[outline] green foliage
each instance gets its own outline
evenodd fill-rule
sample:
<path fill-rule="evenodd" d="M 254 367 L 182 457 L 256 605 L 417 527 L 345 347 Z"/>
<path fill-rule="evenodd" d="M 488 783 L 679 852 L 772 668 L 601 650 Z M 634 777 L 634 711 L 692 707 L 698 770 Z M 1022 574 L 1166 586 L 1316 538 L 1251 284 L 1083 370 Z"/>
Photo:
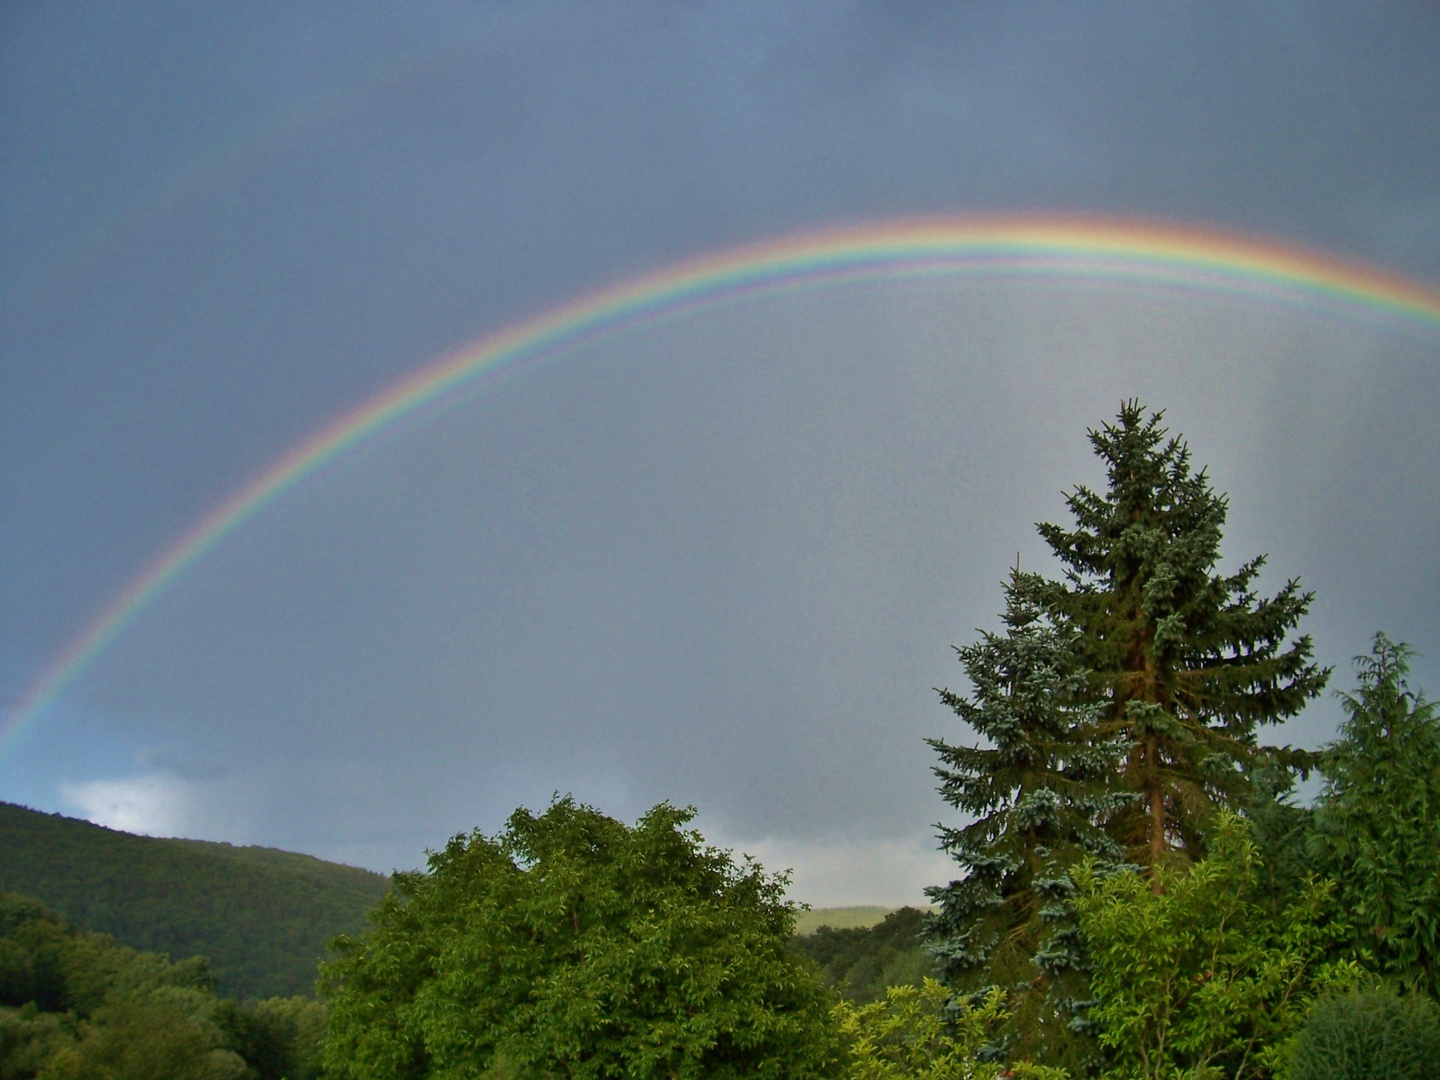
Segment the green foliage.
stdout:
<path fill-rule="evenodd" d="M 248 999 L 311 992 L 318 962 L 332 936 L 362 928 L 365 913 L 377 903 L 389 885 L 385 876 L 292 853 L 203 842 L 140 837 L 0 802 L 0 887 L 39 898 L 73 925 L 110 935 L 134 948 L 180 956 L 200 954 L 210 958 L 220 993 Z"/>
<path fill-rule="evenodd" d="M 1337 740 L 1324 752 L 1321 768 L 1326 780 L 1316 811 L 1315 852 L 1319 867 L 1339 883 L 1339 895 L 1357 929 L 1357 945 L 1370 951 L 1380 971 L 1434 994 L 1440 991 L 1440 724 L 1435 705 L 1407 686 L 1409 648 L 1377 633 L 1371 655 L 1355 658 L 1358 685 L 1354 694 L 1339 694 L 1348 715 Z"/>
<path fill-rule="evenodd" d="M 252 1009 L 213 995 L 213 980 L 203 957 L 172 964 L 166 957 L 132 951 L 107 937 L 62 924 L 37 901 L 0 892 L 0 1077 L 4 1080 L 150 1080 L 157 1077 L 173 1080 L 307 1080 L 318 1075 L 319 1033 L 323 1028 L 323 1007 L 314 1001 L 266 1002 Z"/>
<path fill-rule="evenodd" d="M 1074 527 L 1041 524 L 1039 532 L 1066 568 L 1066 581 L 1053 583 L 1048 600 L 1050 614 L 1075 626 L 1078 666 L 1088 672 L 1093 698 L 1103 706 L 1099 739 L 1124 741 L 1127 751 L 1122 783 L 1140 797 L 1109 821 L 1111 835 L 1126 846 L 1130 860 L 1146 866 L 1159 865 L 1171 850 L 1199 858 L 1209 815 L 1215 806 L 1240 807 L 1248 793 L 1250 770 L 1261 759 L 1299 767 L 1309 760 L 1302 752 L 1259 746 L 1256 728 L 1295 715 L 1322 690 L 1329 673 L 1311 662 L 1312 644 L 1307 635 L 1286 643 L 1312 600 L 1292 579 L 1272 598 L 1258 599 L 1253 588 L 1265 558 L 1250 559 L 1232 575 L 1216 575 L 1228 501 L 1213 491 L 1204 471 L 1192 471 L 1188 446 L 1161 427 L 1162 413 L 1146 416 L 1140 403 L 1124 402 L 1116 422 L 1090 432 L 1091 445 L 1106 467 L 1108 486 L 1103 496 L 1080 485 L 1067 498 Z"/>
<path fill-rule="evenodd" d="M 960 992 L 997 984 L 1009 991 L 1010 1018 L 993 1052 L 1085 1069 L 1084 1022 L 1071 1011 L 1089 995 L 1086 957 L 1073 918 L 1071 867 L 1088 859 L 1096 874 L 1132 863 L 1151 871 L 1154 891 L 1167 864 L 1201 858 L 1216 808 L 1249 812 L 1273 862 L 1267 885 L 1272 909 L 1284 908 L 1304 886 L 1303 815 L 1286 801 L 1293 772 L 1311 763 L 1307 753 L 1258 744 L 1258 728 L 1293 716 L 1322 689 L 1329 672 L 1312 663 L 1309 637 L 1291 637 L 1312 598 L 1292 580 L 1270 599 L 1253 591 L 1265 559 L 1251 559 L 1230 576 L 1216 573 L 1228 503 L 1191 464 L 1189 449 L 1162 426 L 1162 415 L 1125 401 L 1116 420 L 1088 434 L 1108 477 L 1103 494 L 1080 485 L 1066 497 L 1073 525 L 1040 524 L 1039 531 L 1065 569 L 1060 582 L 1016 570 L 1006 588 L 1005 629 L 958 651 L 972 689 L 968 697 L 942 690 L 942 699 L 983 742 L 977 747 L 930 740 L 940 755 L 941 796 L 971 819 L 962 827 L 941 829 L 942 842 L 962 871 L 949 885 L 928 891 L 940 908 L 927 933 L 944 981 Z"/>
<path fill-rule="evenodd" d="M 926 919 L 926 913 L 910 906 L 890 913 L 878 924 L 868 927 L 838 928 L 822 925 L 813 933 L 792 938 L 792 946 L 817 964 L 826 983 L 855 1003 L 867 1003 L 884 998 L 887 988 L 902 985 L 918 986 L 933 969 L 933 960 L 922 948 L 919 936 Z"/>
<path fill-rule="evenodd" d="M 886 916 L 897 909 L 885 906 L 872 905 L 862 906 L 815 908 L 800 908 L 796 913 L 795 931 L 797 935 L 810 935 L 822 926 L 827 926 L 833 929 L 866 929 L 880 924 Z"/>
<path fill-rule="evenodd" d="M 40 1011 L 33 1002 L 18 1008 L 0 1007 L 0 1076 L 7 1080 L 29 1080 L 37 1075 L 46 1062 L 61 1049 L 73 1045 L 78 1033 L 74 1015 Z"/>
<path fill-rule="evenodd" d="M 80 1025 L 77 1039 L 58 1048 L 37 1075 L 37 1080 L 178 1080 L 243 1080 L 247 1065 L 239 1055 L 224 1045 L 224 1036 L 205 1006 L 214 1004 L 192 990 L 191 994 L 151 995 L 141 998 L 121 998 L 97 1011 L 90 1023 Z"/>
<path fill-rule="evenodd" d="M 288 1080 L 315 1080 L 323 1073 L 323 1043 L 328 1011 L 322 1003 L 299 995 L 288 998 L 273 998 L 258 1002 L 248 1010 L 237 1010 L 243 1015 L 247 1012 L 253 1019 L 249 1029 L 256 1043 L 263 1045 L 271 1063 L 269 1074 L 259 1067 L 259 1045 L 248 1051 L 244 1045 L 240 1046 L 242 1054 L 264 1076 L 284 1077 Z"/>
<path fill-rule="evenodd" d="M 1435 1080 L 1440 1077 L 1440 1009 L 1433 1000 L 1416 993 L 1401 996 L 1384 986 L 1366 991 L 1356 990 L 1319 1001 L 1293 1043 L 1286 1072 L 1287 1080 Z"/>
<path fill-rule="evenodd" d="M 225 1036 L 226 1044 L 242 1057 L 260 1080 L 313 1080 L 323 1073 L 323 1041 L 327 1012 L 324 1005 L 312 999 L 296 996 L 289 998 L 274 998 L 244 1006 L 224 998 L 217 1003 L 214 1020 Z"/>
<path fill-rule="evenodd" d="M 979 643 L 956 649 L 973 691 L 968 699 L 945 689 L 940 695 L 964 724 L 990 744 L 972 747 L 930 739 L 943 764 L 935 769 L 945 801 L 972 819 L 961 828 L 941 828 L 942 845 L 960 867 L 961 875 L 946 886 L 926 890 L 939 908 L 925 930 L 928 944 L 948 985 L 963 989 L 997 985 L 1007 989 L 1012 1016 L 1001 1037 L 1009 1053 L 1077 1067 L 1086 1052 L 1068 1023 L 1067 1000 L 1084 994 L 1070 902 L 1069 866 L 1090 857 L 1115 866 L 1124 856 L 1103 826 L 1131 798 L 1114 784 L 1126 746 L 1097 732 L 1098 708 L 1086 702 L 1087 677 L 1074 661 L 1075 634 L 1045 611 L 1045 579 L 1015 570 L 1005 586 L 1005 634 L 983 632 Z"/>
<path fill-rule="evenodd" d="M 848 1050 L 847 1080 L 995 1080 L 1006 1075 L 1022 1080 L 1065 1080 L 1066 1072 L 1021 1062 L 1003 1070 L 999 1064 L 982 1062 L 977 1056 L 981 1048 L 992 1040 L 992 1029 L 1005 1021 L 1004 992 L 996 987 L 977 1002 L 951 1007 L 951 993 L 938 981 L 925 977 L 921 986 L 892 986 L 883 1000 L 859 1006 L 842 1000 L 832 1013 Z"/>
<path fill-rule="evenodd" d="M 1234 1080 L 1268 1076 L 1276 1070 L 1281 1044 L 1296 1031 L 1317 995 L 1352 984 L 1362 974 L 1353 961 L 1335 958 L 1336 946 L 1349 932 L 1340 919 L 1328 883 L 1310 883 L 1287 908 L 1276 913 L 1263 888 L 1263 874 L 1246 822 L 1225 812 L 1216 819 L 1206 859 L 1186 867 L 1159 867 L 1156 871 L 1160 892 L 1134 871 L 1098 877 L 1088 866 L 1077 870 L 1079 924 L 1093 964 L 1091 1018 L 1097 1022 L 1110 1065 L 1105 1075 L 1116 1080 L 1170 1080 L 1177 1077 L 1210 1075 L 1217 1069 Z"/>
<path fill-rule="evenodd" d="M 538 816 L 518 809 L 499 836 L 459 836 L 430 857 L 428 873 L 399 874 L 364 936 L 337 941 L 338 958 L 322 967 L 322 987 L 332 1003 L 325 1059 L 330 1074 L 362 1080 L 451 1076 L 691 1078 L 764 1077 L 804 1079 L 832 1074 L 838 1062 L 824 988 L 787 946 L 794 924 L 794 908 L 782 900 L 784 877 L 770 877 L 748 859 L 742 866 L 685 827 L 694 813 L 661 803 L 630 827 L 565 797 Z"/>
<path fill-rule="evenodd" d="M 1317 876 L 1315 862 L 1310 851 L 1310 838 L 1314 815 L 1312 809 L 1296 805 L 1294 791 L 1295 777 L 1291 772 L 1272 763 L 1264 763 L 1251 772 L 1251 791 L 1242 808 L 1242 813 L 1249 826 L 1249 836 L 1255 847 L 1259 877 L 1258 886 L 1260 897 L 1277 912 L 1300 896 L 1313 876 Z"/>

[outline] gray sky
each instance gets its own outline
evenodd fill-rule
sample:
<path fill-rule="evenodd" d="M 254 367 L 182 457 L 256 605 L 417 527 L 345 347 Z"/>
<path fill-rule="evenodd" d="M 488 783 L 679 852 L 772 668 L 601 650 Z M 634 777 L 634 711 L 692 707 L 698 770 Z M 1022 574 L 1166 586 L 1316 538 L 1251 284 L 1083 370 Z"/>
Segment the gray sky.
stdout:
<path fill-rule="evenodd" d="M 923 736 L 963 737 L 931 688 L 962 683 L 950 646 L 993 624 L 1007 565 L 1047 566 L 1032 523 L 1063 518 L 1062 490 L 1100 480 L 1083 435 L 1131 395 L 1163 408 L 1233 503 L 1226 561 L 1270 552 L 1269 590 L 1296 574 L 1318 593 L 1308 628 L 1346 686 L 1349 660 L 1378 628 L 1440 656 L 1436 453 L 1440 334 L 1233 299 L 1036 281 L 964 281 L 777 296 L 652 327 L 520 370 L 426 422 L 403 424 L 281 499 L 187 571 L 0 760 L 0 797 L 140 830 L 271 844 L 385 869 L 418 865 L 425 847 L 566 790 L 627 818 L 661 798 L 699 805 L 707 834 L 796 869 L 796 896 L 820 903 L 911 900 L 948 873 L 929 836 L 941 816 Z M 671 261 L 791 232 L 903 215 L 1036 210 L 1157 216 L 1297 243 L 1440 282 L 1440 13 L 1423 4 L 668 4 L 154 5 L 11 4 L 0 12 L 0 689 L 13 701 L 95 612 L 187 527 L 299 440 L 436 356 L 503 324 Z M 1336 723 L 1327 701 L 1283 736 L 1314 744 Z"/>

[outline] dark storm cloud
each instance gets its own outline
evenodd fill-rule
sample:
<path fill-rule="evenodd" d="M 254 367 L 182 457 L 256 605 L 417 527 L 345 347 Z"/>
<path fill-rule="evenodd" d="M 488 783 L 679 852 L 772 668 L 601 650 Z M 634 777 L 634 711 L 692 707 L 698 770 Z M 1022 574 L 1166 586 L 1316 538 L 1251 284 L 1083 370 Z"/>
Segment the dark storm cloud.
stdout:
<path fill-rule="evenodd" d="M 188 525 L 303 436 L 445 349 L 593 287 L 687 255 L 784 232 L 892 215 L 1032 209 L 1154 214 L 1286 238 L 1440 279 L 1440 17 L 1431 6 L 1302 4 L 571 4 L 201 8 L 156 2 L 125 8 L 8 5 L 0 13 L 0 559 L 0 667 L 13 695 L 107 597 Z M 175 779 L 135 795 L 172 817 L 201 796 L 217 755 L 232 762 L 231 800 L 255 791 L 254 834 L 337 850 L 395 853 L 543 789 L 587 785 L 626 806 L 664 794 L 722 809 L 735 830 L 820 835 L 849 791 L 856 830 L 892 835 L 935 816 L 919 742 L 932 684 L 950 677 L 945 647 L 991 616 L 995 578 L 1084 458 L 1081 434 L 1139 381 L 1223 451 L 1232 444 L 1204 402 L 1246 383 L 1247 362 L 1276 379 L 1222 415 L 1259 414 L 1266 462 L 1285 461 L 1308 477 L 1272 535 L 1238 512 L 1242 494 L 1267 506 L 1285 484 L 1234 462 L 1239 548 L 1287 543 L 1297 571 L 1325 579 L 1336 661 L 1388 613 L 1416 636 L 1432 633 L 1430 577 L 1395 590 L 1386 561 L 1346 561 L 1368 515 L 1405 523 L 1390 543 L 1395 562 L 1431 566 L 1424 479 L 1428 346 L 1390 346 L 1253 321 L 1255 359 L 1215 360 L 1209 382 L 1103 360 L 1170 346 L 1122 311 L 1102 326 L 1055 320 L 1085 340 L 1035 338 L 1032 301 L 1003 294 L 964 325 L 945 322 L 943 303 L 909 312 L 931 331 L 912 339 L 799 311 L 774 317 L 794 362 L 758 364 L 775 343 L 753 328 L 730 328 L 748 381 L 717 387 L 649 358 L 637 383 L 614 355 L 518 383 L 467 413 L 500 433 L 478 443 L 445 426 L 403 433 L 308 494 L 312 510 L 278 509 L 186 577 L 53 731 L 93 731 L 106 715 L 150 756 L 103 769 L 44 742 L 15 792 L 151 768 Z M 927 374 L 960 417 L 906 437 L 920 405 L 879 409 L 893 388 L 864 363 L 855 343 L 960 361 L 977 400 L 1008 401 L 987 362 L 1035 372 L 1021 338 L 1058 358 L 1078 348 L 1094 377 L 1046 405 L 1064 460 L 1005 441 L 1018 466 L 993 464 L 1007 406 L 974 415 L 950 375 Z M 1179 334 L 1203 357 L 1230 316 L 1209 309 Z M 344 813 L 306 815 L 322 765 Z M 456 750 L 431 767 L 413 746 L 427 737 Z M 1405 463 L 1370 483 L 1361 464 L 1389 455 Z M 292 775 L 265 759 L 268 746 L 308 763 Z M 1375 380 L 1338 398 L 1334 389 L 1358 369 Z M 124 791 L 89 787 L 87 797 L 120 806 Z M 1304 357 L 1349 356 L 1320 376 Z M 723 368 L 723 340 L 692 345 Z M 404 810 L 368 798 L 389 785 Z M 819 364 L 820 341 L 848 360 Z M 704 394 L 734 407 L 696 410 Z"/>

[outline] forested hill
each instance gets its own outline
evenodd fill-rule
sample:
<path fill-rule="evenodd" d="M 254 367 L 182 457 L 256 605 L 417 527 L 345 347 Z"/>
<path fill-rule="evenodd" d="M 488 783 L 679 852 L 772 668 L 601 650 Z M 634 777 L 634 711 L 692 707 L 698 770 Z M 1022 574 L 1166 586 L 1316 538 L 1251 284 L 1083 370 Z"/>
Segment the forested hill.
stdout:
<path fill-rule="evenodd" d="M 251 999 L 311 993 L 318 963 L 331 937 L 363 928 L 366 912 L 376 905 L 390 884 L 386 876 L 276 849 L 140 836 L 0 802 L 0 889 L 33 895 L 76 926 L 109 934 L 134 949 L 166 953 L 176 960 L 199 954 L 208 957 L 222 995 Z"/>

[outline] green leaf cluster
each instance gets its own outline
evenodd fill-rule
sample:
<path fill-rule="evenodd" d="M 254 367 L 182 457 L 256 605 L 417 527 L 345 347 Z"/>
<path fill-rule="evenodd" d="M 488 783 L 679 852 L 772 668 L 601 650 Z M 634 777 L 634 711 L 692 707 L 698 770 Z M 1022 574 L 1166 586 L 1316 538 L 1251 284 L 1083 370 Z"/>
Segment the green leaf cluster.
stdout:
<path fill-rule="evenodd" d="M 1299 1030 L 1311 1005 L 1323 994 L 1355 984 L 1364 972 L 1341 948 L 1349 934 L 1330 882 L 1312 881 L 1279 912 L 1266 898 L 1262 870 L 1246 821 L 1222 811 L 1209 838 L 1209 857 L 1190 865 L 1157 868 L 1160 891 L 1134 871 L 1097 875 L 1089 865 L 1074 870 L 1080 927 L 1092 965 L 1090 1018 L 1099 1026 L 1099 1041 L 1107 1052 L 1105 1076 L 1114 1080 L 1157 1080 L 1214 1075 L 1243 1080 L 1271 1075 L 1281 1063 L 1281 1046 Z"/>
<path fill-rule="evenodd" d="M 861 1006 L 841 1000 L 832 1012 L 848 1052 L 847 1080 L 998 1080 L 1002 1076 L 1025 1080 L 1066 1080 L 1065 1071 L 1021 1062 L 1006 1069 L 997 1063 L 980 1061 L 979 1052 L 992 1038 L 992 1030 L 1006 1020 L 1004 993 L 996 987 L 976 1002 L 953 1005 L 950 992 L 939 981 L 926 977 L 920 986 L 892 986 L 884 998 Z"/>
<path fill-rule="evenodd" d="M 246 1007 L 215 996 L 208 964 L 200 956 L 174 964 L 163 956 L 131 950 L 102 935 L 85 932 L 60 922 L 35 900 L 10 893 L 0 893 L 0 1077 L 10 1080 L 307 1080 L 319 1075 L 323 1006 L 304 999 L 277 999 Z"/>
<path fill-rule="evenodd" d="M 538 815 L 519 809 L 498 836 L 458 836 L 430 858 L 427 873 L 399 874 L 364 935 L 337 941 L 338 958 L 322 967 L 322 986 L 332 1005 L 325 1061 L 332 1075 L 361 1079 L 464 1076 L 689 1078 L 764 1077 L 803 1079 L 833 1075 L 839 1060 L 824 989 L 815 975 L 789 948 L 795 909 L 782 899 L 785 879 L 709 846 L 687 825 L 695 812 L 660 803 L 631 827 L 566 797 Z"/>

